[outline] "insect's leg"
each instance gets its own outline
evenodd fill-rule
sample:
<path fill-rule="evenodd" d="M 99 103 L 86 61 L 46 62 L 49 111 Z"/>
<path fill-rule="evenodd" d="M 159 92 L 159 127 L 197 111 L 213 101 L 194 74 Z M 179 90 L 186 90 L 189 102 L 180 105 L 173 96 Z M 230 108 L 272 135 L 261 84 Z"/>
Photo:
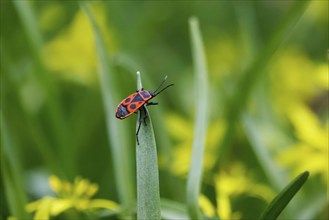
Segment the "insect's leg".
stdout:
<path fill-rule="evenodd" d="M 137 132 L 136 133 L 136 137 L 137 143 L 139 146 L 139 141 L 138 136 L 142 122 L 142 112 L 141 111 L 137 111 L 139 112 L 138 125 Z"/>
<path fill-rule="evenodd" d="M 146 119 L 148 116 L 146 114 L 143 119 L 145 126 L 147 126 Z"/>
<path fill-rule="evenodd" d="M 158 105 L 160 103 L 156 102 L 149 102 L 145 105 L 149 106 L 152 105 Z"/>
<path fill-rule="evenodd" d="M 142 113 L 141 115 L 143 119 L 145 126 L 147 126 L 146 119 L 148 117 L 147 112 L 144 106 L 143 105 L 140 109 Z"/>

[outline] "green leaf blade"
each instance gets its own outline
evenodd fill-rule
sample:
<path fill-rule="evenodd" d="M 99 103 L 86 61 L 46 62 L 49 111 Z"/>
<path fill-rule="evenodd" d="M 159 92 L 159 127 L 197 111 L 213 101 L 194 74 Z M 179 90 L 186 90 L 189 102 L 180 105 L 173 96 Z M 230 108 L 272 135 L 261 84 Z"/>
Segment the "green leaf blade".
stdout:
<path fill-rule="evenodd" d="M 18 152 L 17 145 L 15 145 L 14 140 L 8 128 L 1 109 L 0 114 L 1 136 L 1 146 L 3 147 L 1 153 L 1 172 L 3 176 L 3 184 L 5 191 L 5 198 L 7 199 L 11 215 L 21 219 L 27 219 L 31 218 L 24 208 L 28 201 L 27 196 L 23 182 L 23 170 L 20 158 Z"/>
<path fill-rule="evenodd" d="M 161 219 L 161 214 L 159 182 L 158 164 L 157 157 L 157 150 L 153 128 L 150 116 L 146 107 L 142 107 L 145 111 L 140 110 L 141 112 L 139 115 L 137 123 L 136 130 L 137 131 L 139 124 L 139 120 L 143 120 L 142 121 L 138 135 L 139 144 L 136 144 L 137 186 L 137 219 Z M 142 88 L 142 84 L 140 74 L 141 73 L 137 72 L 137 88 L 138 90 Z M 146 117 L 144 121 L 145 115 Z"/>
<path fill-rule="evenodd" d="M 196 116 L 195 121 L 194 136 L 191 160 L 187 183 L 187 198 L 188 210 L 189 214 L 192 219 L 198 219 L 201 217 L 198 204 L 198 198 L 200 193 L 200 189 L 202 178 L 202 169 L 206 138 L 208 109 L 207 110 L 208 102 L 208 84 L 207 73 L 206 60 L 201 34 L 199 28 L 198 20 L 196 18 L 192 18 L 189 20 L 190 28 L 190 32 L 192 44 L 193 61 L 195 68 L 195 90 L 196 110 L 195 114 Z"/>
<path fill-rule="evenodd" d="M 298 176 L 288 185 L 276 196 L 262 214 L 259 219 L 262 220 L 272 220 L 276 219 L 288 204 L 291 200 L 304 184 L 308 178 L 309 176 L 309 172 L 305 171 Z"/>
<path fill-rule="evenodd" d="M 133 172 L 132 167 L 129 162 L 127 154 L 129 154 L 130 150 L 127 145 L 125 136 L 124 138 L 120 121 L 115 118 L 115 106 L 118 104 L 114 101 L 114 97 L 116 84 L 110 76 L 112 72 L 107 53 L 105 43 L 103 39 L 101 31 L 97 23 L 93 13 L 87 2 L 82 2 L 79 4 L 89 20 L 91 24 L 94 35 L 96 51 L 98 56 L 98 71 L 101 85 L 101 89 L 106 119 L 107 131 L 109 141 L 113 155 L 112 160 L 113 158 L 114 173 L 120 202 L 124 208 L 130 208 L 135 204 L 135 186 L 133 178 Z"/>

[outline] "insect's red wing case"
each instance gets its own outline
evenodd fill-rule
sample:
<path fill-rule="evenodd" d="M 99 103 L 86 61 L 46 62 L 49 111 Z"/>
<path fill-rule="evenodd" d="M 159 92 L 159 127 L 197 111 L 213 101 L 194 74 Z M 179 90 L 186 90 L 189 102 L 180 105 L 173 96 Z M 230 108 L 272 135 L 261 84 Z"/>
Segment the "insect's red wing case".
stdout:
<path fill-rule="evenodd" d="M 116 111 L 116 117 L 120 119 L 123 119 L 129 116 L 133 113 L 135 112 L 141 107 L 148 101 L 153 97 L 150 92 L 149 92 L 146 90 L 142 90 L 132 94 L 126 98 L 117 106 Z"/>

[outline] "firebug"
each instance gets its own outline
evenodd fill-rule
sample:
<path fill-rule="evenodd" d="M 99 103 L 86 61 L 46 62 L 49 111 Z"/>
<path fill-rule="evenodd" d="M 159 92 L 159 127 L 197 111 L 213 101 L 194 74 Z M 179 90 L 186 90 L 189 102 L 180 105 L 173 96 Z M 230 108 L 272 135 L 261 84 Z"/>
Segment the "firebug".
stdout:
<path fill-rule="evenodd" d="M 126 98 L 121 101 L 117 107 L 115 116 L 119 119 L 124 119 L 131 115 L 131 114 L 139 112 L 140 113 L 139 122 L 136 134 L 137 143 L 139 144 L 138 135 L 142 121 L 143 119 L 145 123 L 145 118 L 147 117 L 145 108 L 143 107 L 146 105 L 156 105 L 159 103 L 155 102 L 150 102 L 150 100 L 156 96 L 169 87 L 174 85 L 175 84 L 170 84 L 165 87 L 159 91 L 158 91 L 166 80 L 168 76 L 166 76 L 156 90 L 152 92 L 147 90 L 143 88 L 130 95 Z M 141 117 L 143 116 L 142 111 L 145 111 L 144 118 Z"/>

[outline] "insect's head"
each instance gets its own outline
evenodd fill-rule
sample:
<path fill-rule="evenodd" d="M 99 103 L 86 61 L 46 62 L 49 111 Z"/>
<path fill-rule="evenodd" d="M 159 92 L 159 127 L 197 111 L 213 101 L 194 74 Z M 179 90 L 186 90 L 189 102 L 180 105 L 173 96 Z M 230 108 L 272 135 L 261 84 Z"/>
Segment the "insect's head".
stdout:
<path fill-rule="evenodd" d="M 161 83 L 158 87 L 154 92 L 150 92 L 153 97 L 158 95 L 159 94 L 163 91 L 171 86 L 175 85 L 174 84 L 170 84 L 166 86 L 162 89 L 159 91 L 158 91 L 167 79 L 167 76 L 165 76 L 165 77 Z"/>

